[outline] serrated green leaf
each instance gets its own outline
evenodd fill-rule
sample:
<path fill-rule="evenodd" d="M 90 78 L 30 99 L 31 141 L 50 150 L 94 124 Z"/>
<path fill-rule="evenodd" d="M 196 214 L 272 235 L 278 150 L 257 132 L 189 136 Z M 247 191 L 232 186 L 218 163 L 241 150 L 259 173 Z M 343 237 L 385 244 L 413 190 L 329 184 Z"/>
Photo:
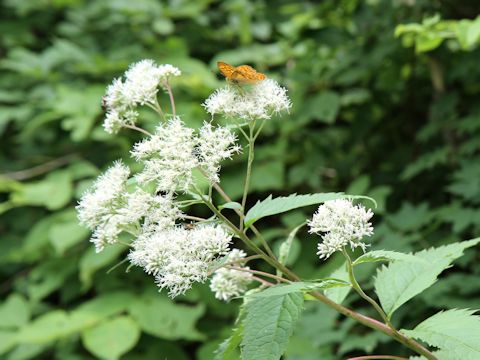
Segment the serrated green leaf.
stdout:
<path fill-rule="evenodd" d="M 414 330 L 407 330 L 403 329 L 400 331 L 410 337 L 424 341 L 430 345 L 447 351 L 451 359 L 476 360 L 480 358 L 480 316 L 473 315 L 477 310 L 454 309 L 446 311 L 437 313 L 416 326 Z"/>
<path fill-rule="evenodd" d="M 465 360 L 462 358 L 458 358 L 455 354 L 451 352 L 446 349 L 435 351 L 431 353 L 438 359 L 443 360 Z M 427 358 L 423 356 L 413 356 L 409 357 L 409 360 L 427 360 Z"/>
<path fill-rule="evenodd" d="M 307 291 L 319 290 L 332 288 L 349 286 L 350 284 L 348 282 L 338 279 L 329 278 L 321 281 L 315 282 L 296 282 L 289 284 L 284 284 L 273 286 L 262 291 L 252 294 L 251 297 L 265 297 L 282 295 Z"/>
<path fill-rule="evenodd" d="M 395 262 L 383 267 L 377 271 L 377 275 L 375 281 L 375 290 L 380 300 L 382 307 L 389 317 L 403 304 L 435 283 L 439 274 L 450 266 L 453 261 L 461 256 L 466 248 L 474 246 L 480 242 L 480 238 L 452 244 L 432 249 L 425 250 L 415 254 L 415 256 L 426 262 Z"/>
<path fill-rule="evenodd" d="M 289 294 L 267 297 L 256 297 L 246 304 L 246 316 L 245 321 L 244 336 L 241 344 L 242 348 L 242 360 L 275 360 L 279 359 L 286 349 L 289 339 L 293 332 L 296 323 L 301 313 L 303 305 L 303 295 L 300 293 L 289 293 Z"/>
<path fill-rule="evenodd" d="M 215 352 L 215 356 L 214 360 L 235 360 L 239 359 L 239 346 L 242 340 L 244 326 L 242 322 L 238 327 L 234 329 L 232 336 L 227 339 L 221 343 Z"/>
<path fill-rule="evenodd" d="M 245 227 L 249 227 L 255 222 L 264 217 L 283 213 L 298 208 L 321 203 L 326 201 L 345 198 L 356 199 L 369 199 L 374 203 L 373 199 L 363 196 L 354 196 L 341 193 L 319 193 L 315 194 L 307 194 L 301 195 L 293 194 L 287 197 L 281 197 L 273 198 L 272 195 L 263 200 L 256 203 L 247 213 L 244 220 Z"/>
<path fill-rule="evenodd" d="M 364 254 L 357 258 L 353 263 L 354 266 L 359 264 L 366 263 L 385 261 L 394 261 L 417 262 L 424 263 L 427 261 L 423 259 L 410 254 L 407 254 L 393 251 L 381 250 L 374 250 L 376 251 L 371 251 Z"/>
<path fill-rule="evenodd" d="M 107 321 L 87 330 L 82 333 L 82 341 L 85 347 L 93 354 L 102 359 L 118 359 L 124 354 L 133 348 L 139 340 L 141 332 L 139 326 L 133 319 L 128 316 L 121 316 Z"/>
<path fill-rule="evenodd" d="M 147 333 L 161 338 L 174 340 L 175 339 L 201 340 L 205 338 L 204 334 L 200 333 L 195 327 L 196 322 L 205 313 L 205 307 L 202 303 L 195 306 L 188 306 L 174 303 L 173 301 L 157 293 L 153 293 L 144 296 L 131 304 L 128 311 L 139 324 L 143 331 Z"/>

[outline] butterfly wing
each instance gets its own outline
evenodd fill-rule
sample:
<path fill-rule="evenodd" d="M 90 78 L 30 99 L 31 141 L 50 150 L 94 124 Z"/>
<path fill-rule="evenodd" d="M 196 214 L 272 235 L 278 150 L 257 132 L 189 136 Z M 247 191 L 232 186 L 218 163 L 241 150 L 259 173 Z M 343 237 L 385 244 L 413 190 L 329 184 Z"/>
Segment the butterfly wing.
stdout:
<path fill-rule="evenodd" d="M 228 79 L 231 79 L 232 75 L 235 71 L 235 67 L 224 62 L 219 61 L 218 63 L 217 61 L 217 66 L 219 70 L 222 74 L 224 76 Z"/>
<path fill-rule="evenodd" d="M 249 84 L 253 84 L 266 79 L 266 75 L 262 73 L 256 71 L 255 69 L 248 65 L 242 65 L 235 68 L 231 76 L 231 80 L 232 80 L 238 83 Z"/>

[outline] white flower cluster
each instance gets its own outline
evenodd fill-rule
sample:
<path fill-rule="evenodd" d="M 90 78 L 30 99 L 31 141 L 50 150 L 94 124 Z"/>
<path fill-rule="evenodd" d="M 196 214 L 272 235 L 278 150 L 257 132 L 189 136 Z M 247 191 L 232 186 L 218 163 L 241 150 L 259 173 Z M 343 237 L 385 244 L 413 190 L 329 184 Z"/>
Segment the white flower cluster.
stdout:
<path fill-rule="evenodd" d="M 188 127 L 177 117 L 167 122 L 158 126 L 154 135 L 134 145 L 132 152 L 132 156 L 137 160 L 143 162 L 144 168 L 140 173 L 136 174 L 137 181 L 142 184 L 154 183 L 157 191 L 161 191 L 172 193 L 178 189 L 186 191 L 191 186 L 193 178 L 192 171 L 197 165 L 196 159 L 193 155 L 195 145 L 194 130 Z"/>
<path fill-rule="evenodd" d="M 309 233 L 321 234 L 323 242 L 318 244 L 318 250 L 317 254 L 321 258 L 326 259 L 336 251 L 342 250 L 344 246 L 350 245 L 352 249 L 360 246 L 364 252 L 367 245 L 361 241 L 364 236 L 371 236 L 373 233 L 373 225 L 368 221 L 372 218 L 373 213 L 370 209 L 366 210 L 362 205 L 353 205 L 351 200 L 340 199 L 328 201 L 321 205 L 308 223 L 310 228 Z"/>
<path fill-rule="evenodd" d="M 127 182 L 130 172 L 129 167 L 118 161 L 102 175 L 96 181 L 90 190 L 83 195 L 76 208 L 80 222 L 94 232 L 90 241 L 94 243 L 97 252 L 102 251 L 107 244 L 113 244 L 118 242 L 119 235 L 124 231 L 134 230 L 137 226 L 141 225 L 140 221 L 144 218 L 143 225 L 144 229 L 173 226 L 176 219 L 182 217 L 181 213 L 170 198 L 161 196 L 153 196 L 139 189 L 132 193 L 127 192 Z"/>
<path fill-rule="evenodd" d="M 197 146 L 195 150 L 200 167 L 201 166 L 211 182 L 219 182 L 220 180 L 218 175 L 220 170 L 220 162 L 225 159 L 229 158 L 230 160 L 234 153 L 238 153 L 241 151 L 241 147 L 235 144 L 237 139 L 234 133 L 224 127 L 214 127 L 209 123 L 204 123 L 203 127 L 200 129 L 198 139 Z"/>
<path fill-rule="evenodd" d="M 210 123 L 205 123 L 197 135 L 194 130 L 186 126 L 177 116 L 165 123 L 158 126 L 154 135 L 134 145 L 131 155 L 144 164 L 144 169 L 136 175 L 137 181 L 142 184 L 154 183 L 157 191 L 163 191 L 171 194 L 178 190 L 187 191 L 192 184 L 193 180 L 192 170 L 197 167 L 201 167 L 211 182 L 219 182 L 220 161 L 230 157 L 241 149 L 235 144 L 236 138 L 234 134 L 226 128 L 220 127 L 214 128 Z"/>
<path fill-rule="evenodd" d="M 138 105 L 156 104 L 156 98 L 159 87 L 165 88 L 168 84 L 169 78 L 173 76 L 181 76 L 180 69 L 168 64 L 160 65 L 156 65 L 154 61 L 146 59 L 138 62 L 131 65 L 129 69 L 124 73 L 125 80 L 120 79 L 115 79 L 107 89 L 106 94 L 103 99 L 107 112 L 104 124 L 105 130 L 110 133 L 116 133 L 121 128 L 126 125 L 133 125 L 138 118 L 138 114 L 135 110 Z"/>
<path fill-rule="evenodd" d="M 210 289 L 214 292 L 217 299 L 227 301 L 234 297 L 240 296 L 247 291 L 248 286 L 252 281 L 252 274 L 248 272 L 232 269 L 222 267 L 221 269 L 216 270 L 211 280 Z M 242 267 L 242 261 L 246 256 L 245 251 L 234 249 L 226 256 L 225 263 L 231 264 L 237 267 L 241 267 L 245 269 L 249 269 L 249 267 Z"/>
<path fill-rule="evenodd" d="M 131 263 L 141 267 L 149 274 L 154 275 L 156 282 L 161 289 L 167 288 L 172 298 L 184 293 L 192 286 L 193 282 L 204 282 L 207 278 L 211 266 L 218 257 L 227 254 L 232 237 L 222 226 L 210 225 L 204 225 L 188 229 L 181 227 L 174 227 L 155 232 L 138 238 L 133 244 L 133 249 L 128 256 Z"/>
<path fill-rule="evenodd" d="M 237 137 L 227 128 L 213 125 L 207 122 L 197 131 L 186 126 L 179 117 L 174 116 L 158 126 L 153 135 L 134 145 L 131 154 L 144 167 L 130 179 L 130 169 L 119 161 L 98 178 L 90 190 L 83 195 L 77 207 L 80 222 L 93 231 L 92 240 L 98 253 L 107 245 L 121 242 L 124 238 L 131 243 L 132 249 L 127 257 L 131 263 L 141 267 L 149 274 L 153 275 L 160 289 L 168 289 L 171 298 L 184 293 L 196 282 L 205 282 L 220 257 L 224 257 L 227 262 L 242 266 L 246 253 L 237 249 L 229 250 L 232 237 L 221 225 L 199 224 L 190 229 L 179 224 L 177 220 L 186 218 L 179 209 L 176 200 L 176 192 L 189 192 L 194 184 L 193 169 L 199 169 L 210 182 L 219 182 L 220 163 L 242 150 L 236 143 Z M 111 134 L 123 127 L 135 124 L 138 118 L 137 107 L 144 105 L 156 108 L 159 88 L 170 92 L 169 78 L 180 75 L 180 70 L 171 65 L 157 65 L 151 60 L 143 60 L 130 66 L 122 78 L 113 80 L 103 100 L 107 111 L 104 127 Z M 212 95 L 204 105 L 211 114 L 221 113 L 246 119 L 268 119 L 275 113 L 288 110 L 291 106 L 285 90 L 272 80 L 265 80 L 251 87 L 245 92 L 239 88 L 226 88 Z M 214 273 L 211 283 L 211 288 L 219 299 L 228 300 L 245 292 L 253 277 L 251 273 L 222 267 Z"/>
<path fill-rule="evenodd" d="M 212 115 L 222 114 L 227 117 L 238 118 L 246 120 L 265 119 L 270 119 L 274 114 L 289 110 L 292 105 L 290 100 L 287 95 L 287 90 L 279 85 L 274 79 L 266 79 L 255 84 L 249 89 L 240 88 L 235 86 L 228 86 L 216 91 L 205 101 L 203 105 L 207 112 Z"/>

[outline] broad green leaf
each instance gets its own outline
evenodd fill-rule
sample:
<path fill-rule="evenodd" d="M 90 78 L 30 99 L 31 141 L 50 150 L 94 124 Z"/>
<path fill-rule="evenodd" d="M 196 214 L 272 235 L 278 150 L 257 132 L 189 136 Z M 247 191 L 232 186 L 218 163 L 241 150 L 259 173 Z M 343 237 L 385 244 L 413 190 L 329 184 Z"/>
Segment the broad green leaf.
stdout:
<path fill-rule="evenodd" d="M 89 230 L 84 227 L 79 225 L 77 215 L 75 211 L 72 209 L 67 211 L 59 222 L 52 225 L 48 233 L 51 243 L 59 255 L 61 255 L 69 248 L 87 238 Z"/>
<path fill-rule="evenodd" d="M 233 330 L 232 336 L 227 339 L 223 342 L 220 345 L 215 352 L 215 356 L 214 360 L 235 360 L 239 359 L 239 346 L 242 340 L 243 333 L 244 327 L 243 323 L 240 323 L 238 327 Z"/>
<path fill-rule="evenodd" d="M 452 357 L 452 359 L 473 360 L 480 359 L 480 316 L 473 315 L 477 310 L 453 309 L 435 314 L 418 325 L 412 330 L 407 330 L 403 329 L 400 331 L 410 337 L 424 341 L 430 345 L 447 351 Z"/>
<path fill-rule="evenodd" d="M 71 199 L 73 192 L 72 181 L 70 173 L 65 170 L 58 171 L 58 170 L 49 174 L 42 180 L 23 184 L 21 191 L 11 194 L 11 201 L 20 206 L 24 205 L 43 206 L 50 210 L 56 210 L 65 206 Z"/>
<path fill-rule="evenodd" d="M 325 91 L 318 94 L 313 100 L 311 105 L 313 105 L 315 110 L 315 117 L 319 120 L 328 124 L 332 124 L 335 120 L 339 111 L 341 98 L 336 92 L 330 91 Z"/>
<path fill-rule="evenodd" d="M 22 326 L 26 324 L 30 317 L 30 307 L 26 299 L 20 294 L 12 293 L 0 306 L 0 328 L 17 328 Z"/>
<path fill-rule="evenodd" d="M 126 310 L 131 303 L 136 299 L 132 293 L 126 292 L 112 292 L 107 294 L 101 295 L 92 300 L 83 303 L 70 313 L 70 332 L 77 332 L 96 324 L 113 315 L 118 314 Z"/>
<path fill-rule="evenodd" d="M 351 286 L 348 282 L 338 279 L 329 278 L 321 281 L 315 282 L 296 282 L 289 284 L 285 284 L 277 285 L 256 293 L 252 294 L 251 297 L 266 297 L 282 295 L 307 291 L 319 290 L 340 287 Z"/>
<path fill-rule="evenodd" d="M 347 286 L 343 287 L 329 288 L 324 290 L 324 294 L 331 300 L 339 304 L 340 304 L 344 301 L 351 289 L 351 286 Z M 348 283 L 349 285 L 349 278 L 345 263 L 338 268 L 330 274 L 330 277 L 339 279 Z"/>
<path fill-rule="evenodd" d="M 80 260 L 79 267 L 79 276 L 81 281 L 84 288 L 87 289 L 92 285 L 92 279 L 95 272 L 113 263 L 125 250 L 124 246 L 118 245 L 107 246 L 101 253 L 96 253 L 94 247 L 92 246 L 87 250 Z"/>
<path fill-rule="evenodd" d="M 131 304 L 129 311 L 132 316 L 139 324 L 143 331 L 154 336 L 166 339 L 177 339 L 200 340 L 206 337 L 195 328 L 196 321 L 205 313 L 205 307 L 202 303 L 195 306 L 190 306 L 173 303 L 173 301 L 157 293 L 153 293 L 144 296 Z"/>
<path fill-rule="evenodd" d="M 366 263 L 385 261 L 394 261 L 417 262 L 424 263 L 427 261 L 414 255 L 392 251 L 382 250 L 374 250 L 376 251 L 371 251 L 364 254 L 357 258 L 353 263 L 354 266 L 359 264 Z"/>
<path fill-rule="evenodd" d="M 22 343 L 17 346 L 11 351 L 9 352 L 7 360 L 25 360 L 36 359 L 40 358 L 40 354 L 42 354 L 52 344 L 40 344 Z"/>
<path fill-rule="evenodd" d="M 383 308 L 389 317 L 403 304 L 435 283 L 439 274 L 450 266 L 453 261 L 461 256 L 466 248 L 474 246 L 480 242 L 480 238 L 452 244 L 432 249 L 425 250 L 415 254 L 420 260 L 425 260 L 425 262 L 395 262 L 383 267 L 377 271 L 377 275 L 375 281 L 375 289 Z"/>
<path fill-rule="evenodd" d="M 246 312 L 244 334 L 242 342 L 242 360 L 275 360 L 280 359 L 281 355 L 285 352 L 289 339 L 292 334 L 303 307 L 303 295 L 300 293 L 289 293 L 289 294 L 267 297 L 256 297 L 246 304 Z"/>
<path fill-rule="evenodd" d="M 71 136 L 74 141 L 84 140 L 89 133 L 96 119 L 101 112 L 101 106 L 92 106 L 102 95 L 104 91 L 103 87 L 94 85 L 79 88 L 62 85 L 57 86 L 56 93 L 55 111 L 60 115 L 65 117 L 62 121 L 62 128 L 71 132 Z"/>
<path fill-rule="evenodd" d="M 133 348 L 137 343 L 140 337 L 141 332 L 137 323 L 130 316 L 120 316 L 102 323 L 97 326 L 90 328 L 82 333 L 82 341 L 85 347 L 94 355 L 102 359 L 110 359 L 114 360 L 119 358 Z"/>
<path fill-rule="evenodd" d="M 340 193 L 318 193 L 316 194 L 307 194 L 301 195 L 293 194 L 287 197 L 281 197 L 273 198 L 271 195 L 264 200 L 257 202 L 247 213 L 244 221 L 245 227 L 249 227 L 255 222 L 264 217 L 283 213 L 298 208 L 321 203 L 326 201 L 345 198 L 356 199 L 366 198 L 372 200 L 374 203 L 374 200 L 363 196 L 353 196 Z"/>
<path fill-rule="evenodd" d="M 1 355 L 9 351 L 17 342 L 17 333 L 13 331 L 1 330 L 0 331 L 0 355 Z"/>
<path fill-rule="evenodd" d="M 37 318 L 32 322 L 21 328 L 18 334 L 18 339 L 25 343 L 48 343 L 64 336 L 65 330 L 69 328 L 69 318 L 66 312 L 62 310 L 56 310 L 45 314 Z"/>
<path fill-rule="evenodd" d="M 99 297 L 84 303 L 70 313 L 65 312 L 60 310 L 47 313 L 39 317 L 32 322 L 22 327 L 19 333 L 19 338 L 22 342 L 37 343 L 47 343 L 83 330 L 96 324 L 113 315 L 124 311 L 135 299 L 132 294 L 125 292 L 114 292 Z"/>
<path fill-rule="evenodd" d="M 444 39 L 438 32 L 432 31 L 422 31 L 416 39 L 416 52 L 418 53 L 427 52 L 433 50 L 438 47 L 442 43 Z"/>
<path fill-rule="evenodd" d="M 40 263 L 40 265 L 34 268 L 30 273 L 27 279 L 27 289 L 30 300 L 37 301 L 44 298 L 61 287 L 69 276 L 73 275 L 77 270 L 77 265 L 73 258 L 63 257 L 61 258 L 53 258 Z"/>

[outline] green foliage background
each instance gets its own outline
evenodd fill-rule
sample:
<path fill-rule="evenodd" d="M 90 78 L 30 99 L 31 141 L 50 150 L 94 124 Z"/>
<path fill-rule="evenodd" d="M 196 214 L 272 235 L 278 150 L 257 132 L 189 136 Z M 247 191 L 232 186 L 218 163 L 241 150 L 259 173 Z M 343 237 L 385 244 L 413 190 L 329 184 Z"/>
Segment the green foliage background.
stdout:
<path fill-rule="evenodd" d="M 375 218 L 376 234 L 371 248 L 406 251 L 422 249 L 478 236 L 480 225 L 480 75 L 478 42 L 480 21 L 471 22 L 480 12 L 480 6 L 475 0 L 400 0 L 250 1 L 60 0 L 48 1 L 6 0 L 1 4 L 0 75 L 0 208 L 1 214 L 0 233 L 0 358 L 10 359 L 165 359 L 212 359 L 214 349 L 229 335 L 238 310 L 238 300 L 227 304 L 216 301 L 206 285 L 197 287 L 174 302 L 158 292 L 151 278 L 134 268 L 127 274 L 123 265 L 107 274 L 107 270 L 120 261 L 127 251 L 119 245 L 95 256 L 87 231 L 78 225 L 74 207 L 81 193 L 115 158 L 132 162 L 127 151 L 139 135 L 125 131 L 114 137 L 102 130 L 101 95 L 114 77 L 120 76 L 130 63 L 145 58 L 178 66 L 184 74 L 174 85 L 179 114 L 193 127 L 209 119 L 200 104 L 222 82 L 216 75 L 215 62 L 220 59 L 237 65 L 248 63 L 287 86 L 294 105 L 290 115 L 269 122 L 260 141 L 254 167 L 250 205 L 267 195 L 336 191 L 372 196 L 379 204 Z M 284 358 L 289 360 L 338 359 L 369 353 L 409 355 L 408 351 L 389 339 L 340 316 L 318 303 L 307 302 Z M 478 251 L 470 250 L 437 284 L 397 311 L 393 321 L 397 327 L 411 328 L 442 308 L 478 308 L 480 293 Z M 339 257 L 322 264 L 315 255 L 316 239 L 301 231 L 297 235 L 290 261 L 295 270 L 305 278 L 320 278 L 339 266 Z M 257 222 L 274 246 L 315 210 L 311 208 Z M 244 155 L 224 166 L 222 184 L 232 197 L 241 193 Z M 346 304 L 374 317 L 371 309 L 353 295 Z M 373 269 L 366 264 L 359 275 L 366 287 L 372 285 Z M 146 112 L 143 127 L 154 128 L 156 119 Z M 415 26 L 397 26 L 415 22 Z"/>

